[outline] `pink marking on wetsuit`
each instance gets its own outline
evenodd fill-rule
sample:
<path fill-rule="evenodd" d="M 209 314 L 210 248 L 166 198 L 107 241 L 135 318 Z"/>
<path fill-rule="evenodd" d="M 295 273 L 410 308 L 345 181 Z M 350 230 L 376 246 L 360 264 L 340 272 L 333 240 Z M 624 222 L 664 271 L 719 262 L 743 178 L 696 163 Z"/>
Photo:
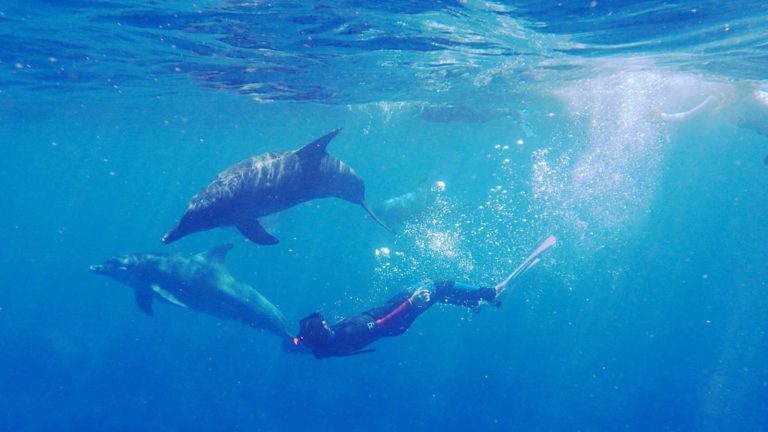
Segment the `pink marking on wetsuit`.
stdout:
<path fill-rule="evenodd" d="M 409 297 L 407 300 L 402 303 L 396 308 L 391 312 L 385 316 L 375 321 L 376 325 L 379 326 L 383 325 L 387 321 L 404 311 L 413 303 Z"/>

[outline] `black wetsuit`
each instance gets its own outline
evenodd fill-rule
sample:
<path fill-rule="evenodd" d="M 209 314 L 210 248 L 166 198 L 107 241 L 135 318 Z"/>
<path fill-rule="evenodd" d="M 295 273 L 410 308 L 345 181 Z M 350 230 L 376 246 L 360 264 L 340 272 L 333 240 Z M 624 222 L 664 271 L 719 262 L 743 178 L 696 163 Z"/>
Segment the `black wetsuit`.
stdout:
<path fill-rule="evenodd" d="M 475 308 L 483 301 L 494 302 L 497 294 L 493 288 L 481 288 L 456 283 L 452 281 L 437 281 L 427 280 L 398 293 L 383 305 L 345 319 L 329 327 L 329 335 L 322 341 L 307 346 L 317 358 L 351 355 L 364 352 L 363 348 L 380 338 L 399 335 L 405 332 L 418 316 L 435 303 L 444 303 Z M 411 295 L 418 289 L 426 289 L 430 291 L 430 301 L 418 307 L 410 302 Z"/>

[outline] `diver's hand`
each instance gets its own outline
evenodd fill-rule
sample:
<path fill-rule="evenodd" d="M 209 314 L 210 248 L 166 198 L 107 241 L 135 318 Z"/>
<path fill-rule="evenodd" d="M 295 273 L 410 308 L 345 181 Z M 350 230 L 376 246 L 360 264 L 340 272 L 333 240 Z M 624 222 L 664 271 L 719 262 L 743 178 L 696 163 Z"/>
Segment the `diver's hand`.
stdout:
<path fill-rule="evenodd" d="M 410 303 L 417 308 L 426 308 L 429 304 L 431 300 L 431 293 L 429 289 L 424 288 L 420 288 L 414 292 L 409 299 Z"/>

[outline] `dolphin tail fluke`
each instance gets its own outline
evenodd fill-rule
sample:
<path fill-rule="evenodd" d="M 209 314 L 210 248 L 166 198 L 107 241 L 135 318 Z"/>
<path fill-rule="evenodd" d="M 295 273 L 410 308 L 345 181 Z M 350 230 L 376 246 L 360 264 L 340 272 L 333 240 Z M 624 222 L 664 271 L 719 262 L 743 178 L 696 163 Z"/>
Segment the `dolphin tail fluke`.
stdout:
<path fill-rule="evenodd" d="M 331 140 L 337 136 L 342 131 L 341 127 L 334 130 L 297 150 L 296 153 L 300 158 L 305 158 L 318 157 L 326 154 L 326 149 Z"/>
<path fill-rule="evenodd" d="M 363 201 L 361 205 L 373 220 L 375 221 L 383 227 L 388 231 L 392 233 L 394 233 L 394 231 L 381 220 L 373 211 L 368 205 L 367 203 Z"/>

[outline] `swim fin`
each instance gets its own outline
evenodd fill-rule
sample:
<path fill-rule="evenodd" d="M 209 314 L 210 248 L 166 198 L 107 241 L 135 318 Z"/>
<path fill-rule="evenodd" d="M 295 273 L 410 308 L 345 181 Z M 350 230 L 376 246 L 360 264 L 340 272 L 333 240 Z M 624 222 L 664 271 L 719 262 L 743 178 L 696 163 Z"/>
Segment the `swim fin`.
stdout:
<path fill-rule="evenodd" d="M 540 261 L 539 255 L 551 247 L 555 245 L 557 240 L 555 236 L 550 236 L 536 248 L 510 275 L 501 282 L 495 286 L 496 294 L 497 298 L 504 292 L 509 282 L 510 282 L 526 272 Z"/>

